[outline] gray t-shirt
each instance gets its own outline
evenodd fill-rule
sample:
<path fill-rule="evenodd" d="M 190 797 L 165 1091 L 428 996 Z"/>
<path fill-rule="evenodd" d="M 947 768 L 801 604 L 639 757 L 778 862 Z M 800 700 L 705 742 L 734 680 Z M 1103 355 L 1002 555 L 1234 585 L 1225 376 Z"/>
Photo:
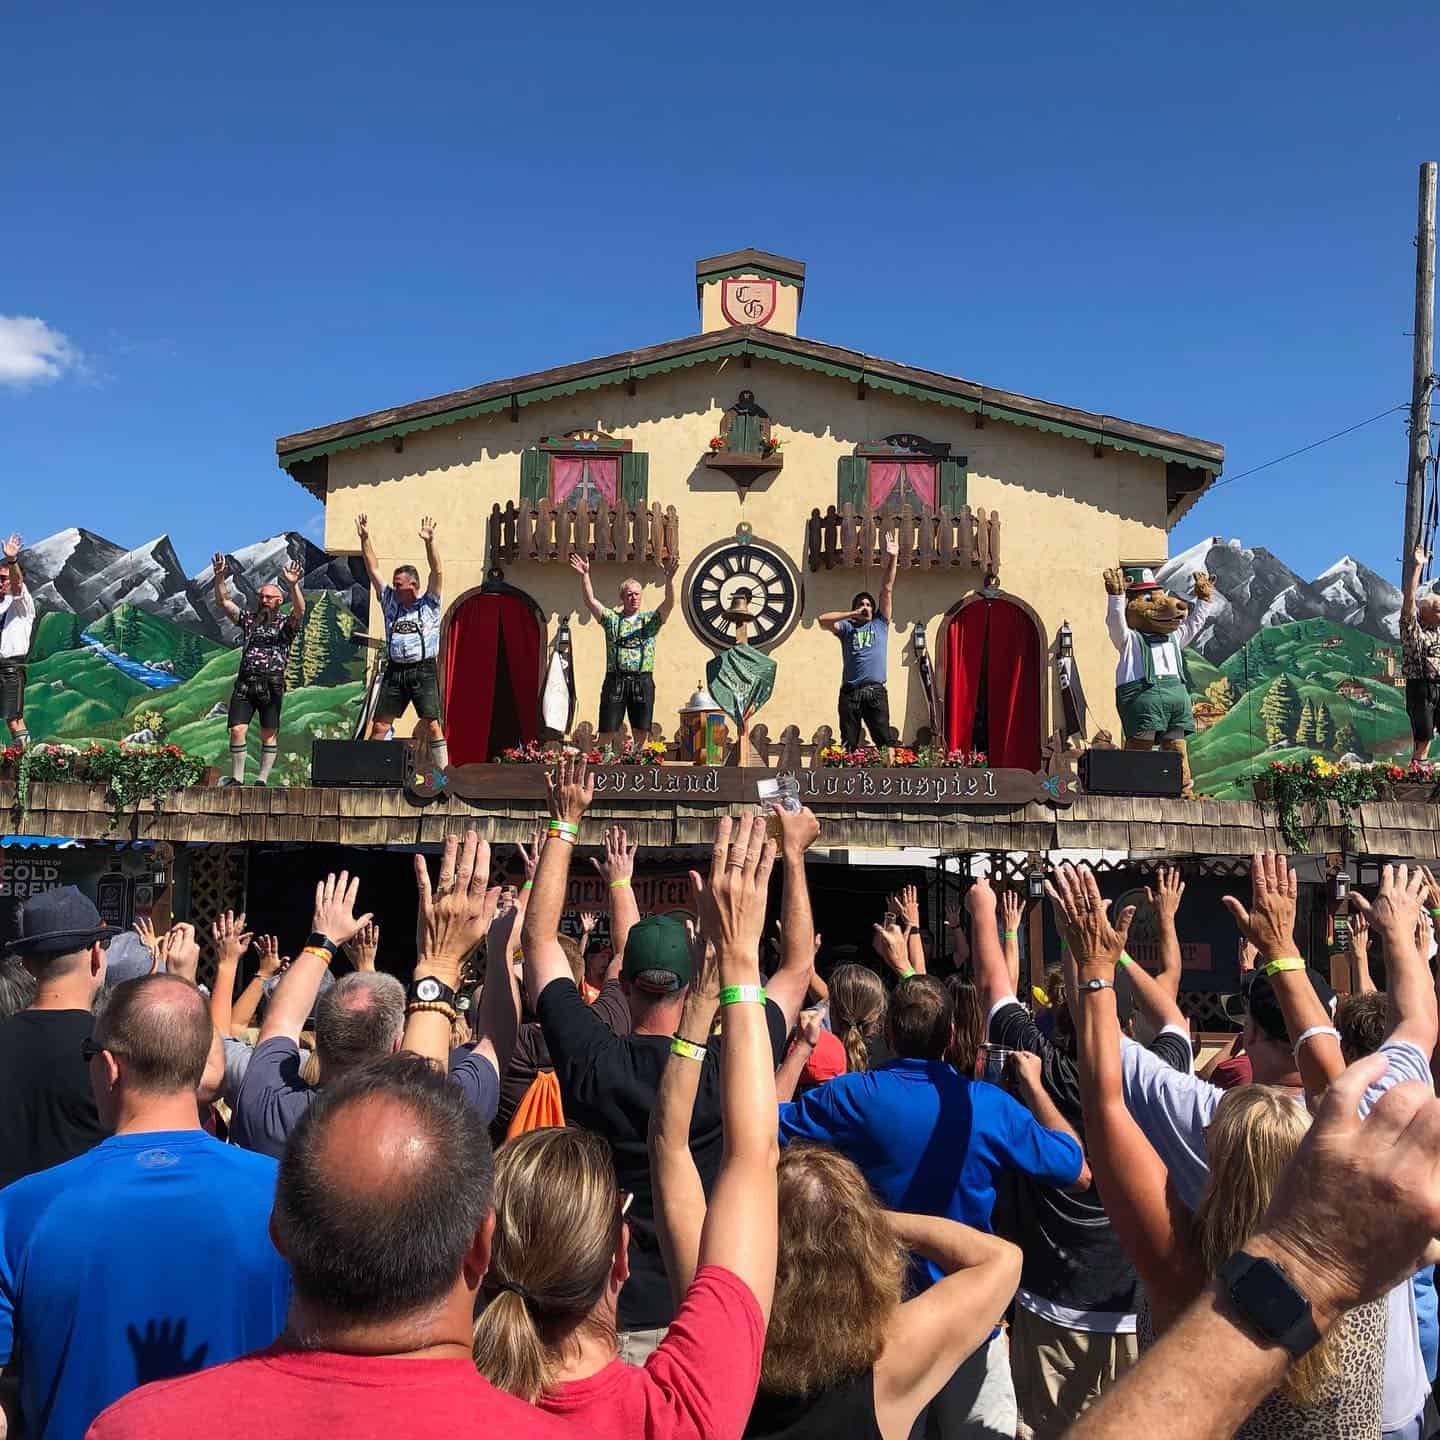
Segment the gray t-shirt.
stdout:
<path fill-rule="evenodd" d="M 1225 1092 L 1194 1076 L 1177 1073 L 1132 1040 L 1122 1041 L 1122 1082 L 1126 1106 L 1167 1167 L 1179 1197 L 1191 1210 L 1197 1205 L 1209 1176 L 1205 1132 Z M 1382 1431 L 1401 1430 L 1422 1412 L 1429 1389 L 1420 1345 L 1413 1287 L 1409 1279 L 1390 1291 L 1382 1411 Z M 1366 1090 L 1359 1108 L 1363 1116 L 1394 1086 L 1410 1079 L 1432 1084 L 1427 1057 L 1415 1046 L 1404 1042 L 1385 1042 L 1378 1052 L 1387 1055 L 1389 1071 Z"/>
<path fill-rule="evenodd" d="M 239 1146 L 280 1159 L 288 1136 L 319 1092 L 300 1078 L 302 1055 L 295 1041 L 280 1035 L 259 1043 L 252 1052 L 235 1096 L 232 1115 L 231 1141 Z M 475 1050 L 467 1048 L 453 1053 L 448 1077 L 460 1087 L 487 1127 L 493 1119 L 499 1104 L 499 1081 L 493 1065 Z"/>
<path fill-rule="evenodd" d="M 843 661 L 842 684 L 846 687 L 886 683 L 889 624 L 884 617 L 877 615 L 864 625 L 857 625 L 848 619 L 840 621 L 834 629 L 841 641 Z"/>

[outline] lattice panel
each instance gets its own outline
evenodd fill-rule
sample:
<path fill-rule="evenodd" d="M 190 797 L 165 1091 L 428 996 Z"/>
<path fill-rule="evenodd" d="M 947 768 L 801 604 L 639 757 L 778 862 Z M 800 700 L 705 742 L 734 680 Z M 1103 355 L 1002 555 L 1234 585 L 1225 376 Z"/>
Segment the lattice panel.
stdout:
<path fill-rule="evenodd" d="M 1234 1031 L 1239 1027 L 1223 1011 L 1221 992 L 1203 991 L 1181 992 L 1178 999 L 1181 1010 L 1191 1020 L 1194 1031 Z"/>
<path fill-rule="evenodd" d="M 218 915 L 228 909 L 239 910 L 245 903 L 248 872 L 248 848 L 243 845 L 206 845 L 189 849 L 189 903 L 187 919 L 196 927 L 202 950 L 198 979 L 208 986 L 214 979 L 214 956 L 205 938 Z"/>

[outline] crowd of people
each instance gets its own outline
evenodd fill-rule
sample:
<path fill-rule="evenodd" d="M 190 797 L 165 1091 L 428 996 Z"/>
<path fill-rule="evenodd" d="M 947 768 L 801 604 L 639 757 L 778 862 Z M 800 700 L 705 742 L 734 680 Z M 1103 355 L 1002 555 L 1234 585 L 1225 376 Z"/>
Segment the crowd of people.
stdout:
<path fill-rule="evenodd" d="M 1437 1354 L 1432 1267 L 1440 1224 L 1440 1110 L 1430 1074 L 1438 1036 L 1430 934 L 1440 888 L 1427 872 L 1389 868 L 1355 924 L 1357 992 L 1341 1004 L 1296 947 L 1296 877 L 1281 855 L 1254 856 L 1249 901 L 1227 900 L 1247 959 L 1238 1045 L 1201 1075 L 1178 998 L 1183 880 L 1162 867 L 1148 896 L 1159 926 L 1159 966 L 1147 971 L 1125 951 L 1132 912 L 1113 913 L 1090 871 L 1061 864 L 1046 883 L 1063 964 L 1044 990 L 1020 996 L 1021 899 L 978 878 L 947 923 L 955 951 L 943 981 L 921 933 L 919 897 L 902 890 L 862 944 L 819 944 L 805 874 L 821 826 L 808 809 L 717 820 L 708 865 L 691 874 L 692 912 L 639 914 L 630 838 L 586 820 L 594 785 L 583 756 L 565 755 L 550 780 L 550 823 L 519 855 L 524 881 L 498 885 L 490 845 L 472 831 L 415 860 L 417 959 L 407 985 L 393 974 L 358 880 L 341 872 L 318 881 L 308 933 L 256 937 L 231 913 L 210 928 L 211 984 L 200 985 L 202 942 L 189 924 L 119 935 L 74 888 L 31 896 L 0 978 L 0 1435 L 135 1440 L 229 1428 L 275 1437 L 512 1435 L 775 1440 L 1136 1436 L 1326 1439 L 1424 1436 Z M 613 945 L 598 958 L 560 932 L 577 844 L 597 847 Z M 1383 952 L 1383 991 L 1371 979 L 1370 946 Z"/>

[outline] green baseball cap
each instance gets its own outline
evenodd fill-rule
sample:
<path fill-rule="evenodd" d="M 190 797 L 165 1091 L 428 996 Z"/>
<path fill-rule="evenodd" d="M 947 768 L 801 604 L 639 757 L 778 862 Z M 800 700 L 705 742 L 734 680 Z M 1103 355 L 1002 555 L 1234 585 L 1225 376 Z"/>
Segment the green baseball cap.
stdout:
<path fill-rule="evenodd" d="M 621 971 L 622 979 L 633 981 L 642 973 L 663 973 L 674 978 L 674 983 L 661 986 L 646 984 L 643 988 L 656 990 L 660 993 L 672 993 L 689 984 L 692 973 L 689 937 L 682 918 L 673 914 L 652 914 L 639 921 L 630 930 L 626 939 Z"/>

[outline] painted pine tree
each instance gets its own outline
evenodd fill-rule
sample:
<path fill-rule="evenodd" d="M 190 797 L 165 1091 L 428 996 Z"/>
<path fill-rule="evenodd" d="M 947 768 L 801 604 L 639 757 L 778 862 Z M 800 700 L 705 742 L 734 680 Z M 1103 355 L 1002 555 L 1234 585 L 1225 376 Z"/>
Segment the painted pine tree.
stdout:
<path fill-rule="evenodd" d="M 1314 707 L 1310 699 L 1306 698 L 1302 703 L 1295 731 L 1294 738 L 1297 745 L 1312 746 L 1316 744 L 1316 728 Z"/>
<path fill-rule="evenodd" d="M 301 648 L 301 671 L 304 686 L 339 684 L 346 678 L 348 661 L 351 647 L 341 627 L 334 592 L 323 591 L 308 612 Z"/>
<path fill-rule="evenodd" d="M 1315 746 L 1329 751 L 1335 747 L 1337 729 L 1333 715 L 1327 703 L 1323 700 L 1315 703 Z"/>
<path fill-rule="evenodd" d="M 1260 707 L 1260 717 L 1264 725 L 1267 746 L 1294 741 L 1301 713 L 1301 702 L 1295 687 L 1287 675 L 1281 674 L 1272 683 Z"/>

